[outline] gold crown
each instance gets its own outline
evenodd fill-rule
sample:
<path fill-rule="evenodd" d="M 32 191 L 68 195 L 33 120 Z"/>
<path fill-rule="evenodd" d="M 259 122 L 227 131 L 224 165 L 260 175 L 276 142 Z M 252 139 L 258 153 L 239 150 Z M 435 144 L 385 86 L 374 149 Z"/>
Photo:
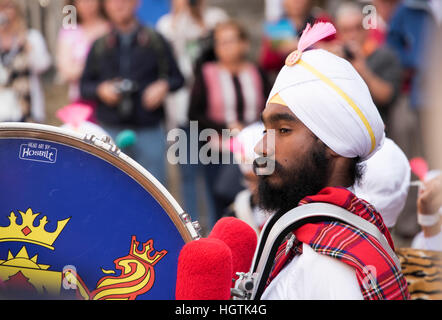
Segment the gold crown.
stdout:
<path fill-rule="evenodd" d="M 17 217 L 12 211 L 9 217 L 10 225 L 6 227 L 0 227 L 0 242 L 5 242 L 14 241 L 25 242 L 39 245 L 54 250 L 53 244 L 70 219 L 70 218 L 57 222 L 57 228 L 55 232 L 48 232 L 45 230 L 45 226 L 48 222 L 46 215 L 41 219 L 39 224 L 36 228 L 33 223 L 36 218 L 40 213 L 34 214 L 30 208 L 24 213 L 20 211 L 19 212 L 22 218 L 22 224 L 17 224 L 16 221 Z"/>
<path fill-rule="evenodd" d="M 142 250 L 140 251 L 139 252 L 137 248 L 140 242 L 136 241 L 136 236 L 132 236 L 132 240 L 131 245 L 130 252 L 129 254 L 134 257 L 144 261 L 153 266 L 160 260 L 168 253 L 166 250 L 161 250 L 163 251 L 153 253 L 155 250 L 153 246 L 153 241 L 152 239 L 142 244 Z"/>

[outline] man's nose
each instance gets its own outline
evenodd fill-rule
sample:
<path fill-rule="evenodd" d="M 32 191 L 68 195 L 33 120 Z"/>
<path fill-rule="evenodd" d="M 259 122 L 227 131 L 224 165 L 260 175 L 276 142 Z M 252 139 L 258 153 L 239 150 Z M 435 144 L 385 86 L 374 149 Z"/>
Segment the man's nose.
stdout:
<path fill-rule="evenodd" d="M 267 130 L 266 134 L 262 137 L 262 138 L 256 145 L 254 149 L 255 152 L 258 156 L 263 157 L 270 157 L 274 155 L 275 151 L 275 137 L 274 130 Z"/>

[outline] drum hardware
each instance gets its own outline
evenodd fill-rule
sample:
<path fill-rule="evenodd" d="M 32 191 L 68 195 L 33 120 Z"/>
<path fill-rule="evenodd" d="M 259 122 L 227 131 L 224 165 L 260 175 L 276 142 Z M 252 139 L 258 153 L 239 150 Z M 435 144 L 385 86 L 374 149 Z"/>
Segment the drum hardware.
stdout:
<path fill-rule="evenodd" d="M 238 280 L 236 280 L 235 284 L 235 288 L 231 288 L 231 292 L 233 299 L 234 300 L 250 300 L 254 289 L 257 276 L 257 273 L 253 274 L 249 272 L 247 273 L 235 273 L 239 276 Z"/>
<path fill-rule="evenodd" d="M 202 229 L 199 222 L 198 221 L 194 221 L 193 223 L 192 221 L 192 224 L 194 228 L 197 232 L 200 232 Z"/>
<path fill-rule="evenodd" d="M 121 153 L 121 151 L 112 140 L 109 136 L 103 136 L 101 139 L 91 134 L 86 134 L 83 140 L 88 143 L 92 144 L 106 151 L 107 151 L 115 156 L 119 157 Z"/>
<path fill-rule="evenodd" d="M 185 212 L 181 214 L 180 217 L 181 220 L 189 231 L 193 240 L 197 240 L 201 238 L 199 232 L 201 229 L 199 222 L 195 221 L 196 222 L 192 222 L 190 215 L 187 213 Z"/>

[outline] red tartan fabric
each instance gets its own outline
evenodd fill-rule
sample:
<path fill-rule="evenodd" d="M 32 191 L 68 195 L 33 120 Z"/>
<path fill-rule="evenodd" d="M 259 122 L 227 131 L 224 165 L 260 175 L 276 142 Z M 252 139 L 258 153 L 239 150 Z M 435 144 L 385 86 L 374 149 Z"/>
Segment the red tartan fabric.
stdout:
<path fill-rule="evenodd" d="M 302 253 L 302 244 L 299 240 L 295 240 L 292 248 L 287 252 L 286 251 L 288 240 L 286 240 L 278 249 L 275 258 L 273 267 L 270 275 L 266 283 L 267 287 L 271 282 L 288 263 L 296 256 Z"/>
<path fill-rule="evenodd" d="M 302 243 L 306 243 L 317 252 L 337 259 L 355 268 L 358 281 L 365 300 L 401 300 L 410 299 L 406 280 L 391 258 L 375 238 L 349 225 L 338 222 L 322 222 L 304 225 L 293 232 L 297 241 L 291 250 L 285 255 L 286 241 L 278 250 L 273 269 L 267 284 L 272 281 L 283 267 L 297 255 L 301 253 Z M 325 188 L 316 195 L 304 198 L 299 205 L 317 202 L 330 203 L 341 207 L 359 216 L 376 225 L 386 238 L 394 251 L 394 246 L 391 236 L 380 215 L 369 203 L 356 197 L 352 192 L 344 188 Z"/>

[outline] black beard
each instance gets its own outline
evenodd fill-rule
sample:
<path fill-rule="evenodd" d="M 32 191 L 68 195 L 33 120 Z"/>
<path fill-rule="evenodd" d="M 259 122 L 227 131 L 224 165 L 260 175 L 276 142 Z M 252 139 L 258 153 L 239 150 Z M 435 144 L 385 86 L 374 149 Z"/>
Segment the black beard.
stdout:
<path fill-rule="evenodd" d="M 321 145 L 321 147 L 311 151 L 300 166 L 296 168 L 285 168 L 275 161 L 275 167 L 274 174 L 282 178 L 282 183 L 278 186 L 274 186 L 269 183 L 266 176 L 259 176 L 259 185 L 258 190 L 259 206 L 264 210 L 273 213 L 283 214 L 298 206 L 299 202 L 307 196 L 314 195 L 326 187 L 329 176 L 329 167 L 330 161 L 326 153 L 326 149 L 325 145 Z"/>

